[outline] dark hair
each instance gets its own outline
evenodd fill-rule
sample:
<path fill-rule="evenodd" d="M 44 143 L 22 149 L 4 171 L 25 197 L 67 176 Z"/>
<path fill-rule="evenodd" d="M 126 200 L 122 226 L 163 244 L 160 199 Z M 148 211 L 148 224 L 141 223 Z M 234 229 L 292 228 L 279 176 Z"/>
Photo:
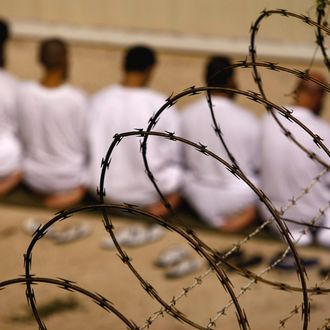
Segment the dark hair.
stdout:
<path fill-rule="evenodd" d="M 60 39 L 54 38 L 44 40 L 40 43 L 39 50 L 39 62 L 47 69 L 52 69 L 57 68 L 65 63 L 68 50 L 67 43 Z"/>
<path fill-rule="evenodd" d="M 0 20 L 0 67 L 3 68 L 4 68 L 6 63 L 5 56 L 5 45 L 10 36 L 10 32 L 8 23 L 5 20 L 1 19 Z"/>
<path fill-rule="evenodd" d="M 222 70 L 232 64 L 229 58 L 224 56 L 212 56 L 208 61 L 206 66 L 205 75 L 205 81 L 207 86 L 216 87 L 228 87 L 229 80 L 233 77 L 234 73 L 233 68 L 224 70 Z"/>
<path fill-rule="evenodd" d="M 0 46 L 2 46 L 8 39 L 10 35 L 10 34 L 9 26 L 6 20 L 0 19 Z"/>
<path fill-rule="evenodd" d="M 313 90 L 321 94 L 325 94 L 326 91 L 325 88 L 316 84 L 311 81 L 310 80 L 308 85 L 308 81 L 306 81 L 302 79 L 300 79 L 294 91 L 296 93 L 298 93 L 305 90 Z"/>
<path fill-rule="evenodd" d="M 148 47 L 138 45 L 140 46 L 134 46 L 130 48 L 126 51 L 123 67 L 126 72 L 131 71 L 137 71 L 142 72 L 152 66 L 156 63 L 156 56 L 154 50 Z"/>

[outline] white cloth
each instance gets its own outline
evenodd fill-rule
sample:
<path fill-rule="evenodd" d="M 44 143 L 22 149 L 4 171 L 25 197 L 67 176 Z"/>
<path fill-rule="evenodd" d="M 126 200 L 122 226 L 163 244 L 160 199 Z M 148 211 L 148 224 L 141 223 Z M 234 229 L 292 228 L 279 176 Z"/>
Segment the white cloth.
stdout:
<path fill-rule="evenodd" d="M 14 77 L 2 69 L 0 69 L 0 179 L 8 175 L 14 171 L 19 170 L 20 166 L 21 148 L 18 140 L 16 136 L 17 127 L 16 126 L 16 96 L 18 83 Z"/>
<path fill-rule="evenodd" d="M 94 194 L 100 182 L 101 162 L 105 156 L 115 134 L 140 129 L 146 129 L 150 118 L 165 102 L 165 97 L 147 88 L 134 88 L 115 85 L 106 88 L 95 95 L 91 102 L 90 116 L 89 120 L 90 128 L 89 136 L 90 150 L 90 171 L 91 181 L 90 186 L 91 190 Z M 159 200 L 159 196 L 145 172 L 145 168 L 140 150 L 141 137 L 132 136 L 123 139 L 115 149 L 113 153 L 109 169 L 106 174 L 105 185 L 106 199 L 110 201 L 134 203 L 143 206 L 151 204 Z M 150 168 L 161 190 L 165 194 L 177 191 L 180 183 L 182 172 L 179 162 L 180 152 L 179 143 L 158 137 L 150 136 L 147 147 L 147 157 Z M 174 108 L 165 111 L 153 130 L 162 132 L 171 131 L 178 133 L 178 118 Z"/>
<path fill-rule="evenodd" d="M 23 161 L 23 178 L 26 183 L 37 191 L 44 193 L 55 193 L 70 190 L 86 183 L 86 157 L 87 151 L 86 134 L 87 101 L 84 94 L 79 90 L 67 84 L 62 85 L 56 88 L 47 88 L 35 82 L 26 82 L 20 86 L 18 97 L 18 113 L 19 131 L 24 150 Z"/>
<path fill-rule="evenodd" d="M 223 224 L 224 218 L 239 212 L 255 203 L 256 196 L 252 190 L 242 181 L 229 172 L 226 167 L 213 158 L 204 155 L 188 145 L 184 147 L 184 162 L 185 170 L 183 191 L 186 198 L 201 216 L 214 227 Z M 257 184 L 257 178 L 255 172 L 258 166 L 259 158 L 258 146 L 259 128 L 258 120 L 249 112 L 237 105 L 228 98 L 217 96 L 211 96 L 216 120 L 221 131 L 226 144 L 247 177 Z M 210 111 L 206 99 L 200 99 L 183 110 L 181 121 L 182 136 L 196 143 L 200 143 L 207 146 L 209 150 L 213 152 L 228 162 L 231 163 L 219 138 L 215 133 Z"/>
<path fill-rule="evenodd" d="M 286 137 L 284 135 L 280 128 L 271 115 L 267 115 L 264 119 L 262 125 L 262 135 L 261 182 L 261 188 L 270 199 L 274 206 L 278 209 L 284 208 L 289 204 L 289 200 L 301 194 L 303 190 L 310 185 L 312 181 L 324 168 L 323 166 L 309 158 L 308 155 Z M 306 194 L 293 206 L 285 212 L 284 217 L 300 221 L 309 222 L 318 214 L 318 210 L 326 207 L 330 200 L 330 176 L 327 174 Z M 293 115 L 307 126 L 311 130 L 316 134 L 323 138 L 326 146 L 330 148 L 330 126 L 307 109 L 295 106 L 289 106 L 285 108 L 293 110 Z M 317 154 L 329 164 L 329 158 L 326 153 L 315 145 L 312 137 L 296 124 L 291 122 L 277 114 L 278 118 L 283 124 L 294 136 L 299 142 L 309 150 Z M 288 228 L 292 230 L 303 230 L 302 226 L 287 222 Z M 268 219 L 271 215 L 263 204 L 261 208 L 264 219 Z"/>

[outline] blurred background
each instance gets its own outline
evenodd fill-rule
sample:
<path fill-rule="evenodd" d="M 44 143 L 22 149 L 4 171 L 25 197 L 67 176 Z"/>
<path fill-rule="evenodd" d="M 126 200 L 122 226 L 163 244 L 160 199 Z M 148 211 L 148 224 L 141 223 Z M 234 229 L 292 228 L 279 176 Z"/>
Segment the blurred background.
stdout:
<path fill-rule="evenodd" d="M 245 59 L 248 55 L 251 22 L 255 21 L 262 10 L 282 8 L 315 18 L 316 1 L 308 0 L 252 0 L 248 1 L 214 0 L 74 0 L 0 0 L 0 16 L 9 20 L 12 25 L 13 38 L 9 46 L 8 69 L 22 79 L 38 79 L 40 71 L 35 59 L 37 42 L 42 38 L 52 36 L 63 37 L 71 43 L 71 82 L 91 94 L 108 84 L 119 82 L 120 77 L 122 52 L 127 46 L 137 43 L 144 43 L 155 47 L 159 54 L 159 65 L 152 82 L 152 87 L 168 95 L 179 92 L 192 85 L 203 85 L 203 68 L 207 56 L 214 54 L 223 54 L 231 56 L 235 61 Z M 319 49 L 316 53 L 315 30 L 297 19 L 274 15 L 262 21 L 257 38 L 257 52 L 260 60 L 274 61 L 282 65 L 303 70 L 309 67 L 314 57 L 312 68 L 326 72 Z M 291 103 L 291 95 L 296 79 L 289 74 L 261 70 L 267 94 L 270 100 L 282 105 Z M 247 90 L 257 90 L 250 69 L 239 69 L 237 73 L 239 88 Z M 239 96 L 238 101 L 259 115 L 263 113 L 263 108 Z M 193 98 L 185 98 L 178 107 L 190 102 Z M 326 110 L 323 116 L 330 121 L 330 110 Z"/>

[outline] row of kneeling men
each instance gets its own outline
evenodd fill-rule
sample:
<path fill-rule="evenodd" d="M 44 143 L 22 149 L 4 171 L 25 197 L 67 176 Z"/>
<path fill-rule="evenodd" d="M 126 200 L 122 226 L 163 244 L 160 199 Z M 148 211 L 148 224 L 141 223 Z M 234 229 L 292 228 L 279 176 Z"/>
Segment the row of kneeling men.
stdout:
<path fill-rule="evenodd" d="M 308 150 L 318 156 L 312 158 L 286 137 L 279 125 L 269 113 L 261 120 L 235 102 L 236 81 L 233 69 L 223 69 L 231 65 L 229 59 L 221 56 L 209 58 L 205 71 L 205 86 L 214 87 L 178 113 L 174 106 L 166 108 L 159 118 L 153 117 L 165 102 L 166 97 L 148 87 L 156 62 L 155 52 L 150 47 L 134 46 L 126 51 L 123 61 L 123 74 L 120 83 L 106 87 L 88 100 L 82 91 L 67 83 L 68 69 L 68 47 L 64 41 L 57 39 L 48 39 L 41 42 L 39 49 L 39 60 L 44 70 L 40 82 L 18 82 L 2 68 L 0 72 L 0 194 L 4 194 L 22 181 L 43 198 L 46 206 L 57 208 L 64 208 L 79 202 L 88 189 L 95 194 L 100 182 L 102 161 L 106 156 L 115 134 L 136 131 L 117 140 L 104 179 L 105 201 L 135 204 L 158 216 L 164 216 L 169 212 L 149 178 L 153 179 L 174 210 L 179 205 L 183 197 L 209 225 L 230 232 L 241 230 L 256 219 L 258 196 L 245 181 L 249 181 L 267 195 L 273 205 L 279 210 L 285 209 L 291 199 L 300 195 L 303 190 L 310 186 L 316 176 L 329 168 L 329 157 L 300 126 L 276 114 L 277 120 Z M 330 202 L 329 173 L 321 175 L 317 183 L 283 214 L 283 218 L 296 221 L 287 223 L 295 240 L 307 245 L 312 239 L 312 234 L 299 235 L 303 227 L 296 222 L 311 222 Z M 287 107 L 293 110 L 293 115 L 323 139 L 326 146 L 330 140 L 330 126 L 319 117 L 325 95 L 324 90 L 320 85 L 307 80 L 297 84 L 295 104 Z M 149 176 L 141 151 L 141 134 L 135 129 L 146 129 L 149 124 L 154 132 L 175 132 L 176 136 L 192 141 L 195 145 L 155 135 L 147 136 L 146 153 Z M 330 234 L 328 230 L 320 229 L 317 237 L 322 244 L 330 246 Z M 330 215 L 328 211 L 319 217 L 325 225 L 330 226 Z M 260 209 L 263 218 L 268 220 L 270 213 L 263 205 Z M 324 83 L 324 78 L 319 73 L 310 73 L 316 79 Z M 238 178 L 237 167 L 243 172 L 246 179 Z M 215 159 L 206 150 L 210 151 L 220 157 L 224 162 Z"/>

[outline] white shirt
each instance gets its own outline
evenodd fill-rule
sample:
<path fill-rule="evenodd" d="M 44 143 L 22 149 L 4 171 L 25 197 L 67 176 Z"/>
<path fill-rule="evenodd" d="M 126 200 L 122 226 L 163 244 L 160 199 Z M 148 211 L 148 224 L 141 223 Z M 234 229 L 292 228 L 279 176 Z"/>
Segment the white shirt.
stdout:
<path fill-rule="evenodd" d="M 148 121 L 153 115 L 165 102 L 165 97 L 156 92 L 146 88 L 134 88 L 115 85 L 106 88 L 95 95 L 91 102 L 91 106 L 89 122 L 90 126 L 89 142 L 90 146 L 90 161 L 91 191 L 95 193 L 100 182 L 101 166 L 101 161 L 105 156 L 115 134 L 140 129 L 147 129 Z M 112 158 L 109 169 L 106 174 L 105 185 L 106 197 L 109 201 L 135 203 L 143 206 L 159 201 L 159 196 L 145 172 L 145 168 L 140 150 L 141 137 L 132 136 L 123 139 L 115 149 Z M 182 171 L 179 162 L 180 147 L 178 142 L 169 141 L 163 138 L 150 136 L 147 145 L 147 157 L 150 168 L 162 192 L 166 194 L 176 191 L 180 183 Z M 174 108 L 166 110 L 153 130 L 162 132 L 171 131 L 178 133 L 178 118 Z"/>
<path fill-rule="evenodd" d="M 286 137 L 272 117 L 269 115 L 264 118 L 262 125 L 262 150 L 261 173 L 261 188 L 270 199 L 275 207 L 279 209 L 284 208 L 289 204 L 289 199 L 296 197 L 301 193 L 324 168 L 324 167 L 315 161 L 311 160 L 308 155 Z M 327 174 L 306 194 L 293 206 L 289 210 L 285 212 L 284 217 L 301 221 L 311 221 L 317 214 L 319 209 L 326 207 L 330 200 L 330 176 Z M 330 126 L 307 109 L 295 106 L 288 106 L 287 108 L 293 111 L 293 115 L 302 122 L 317 135 L 324 139 L 323 143 L 329 148 L 330 144 Z M 309 150 L 317 154 L 329 164 L 329 158 L 324 151 L 317 147 L 313 142 L 313 138 L 306 133 L 302 128 L 279 115 L 277 115 L 282 124 L 291 132 L 297 140 Z M 287 224 L 290 229 L 302 229 L 302 227 L 288 222 Z M 262 212 L 265 219 L 269 219 L 269 212 L 262 206 Z"/>
<path fill-rule="evenodd" d="M 20 165 L 21 149 L 19 142 L 16 136 L 17 127 L 16 126 L 16 98 L 17 86 L 18 84 L 15 78 L 4 70 L 0 68 L 0 178 L 8 175 L 12 172 L 19 169 Z"/>
<path fill-rule="evenodd" d="M 35 82 L 27 82 L 21 85 L 18 96 L 19 133 L 22 140 L 24 150 L 23 167 L 24 180 L 35 190 L 45 193 L 54 193 L 73 189 L 85 183 L 86 179 L 86 128 L 87 102 L 84 94 L 78 89 L 66 84 L 56 88 L 47 88 Z"/>
<path fill-rule="evenodd" d="M 212 225 L 219 226 L 222 222 L 221 218 L 232 215 L 253 204 L 256 198 L 254 193 L 243 181 L 238 179 L 216 160 L 199 152 L 190 146 L 184 146 L 184 162 L 185 168 L 184 195 L 200 215 Z M 257 120 L 251 113 L 235 104 L 231 99 L 219 96 L 211 96 L 216 119 L 228 148 L 235 158 L 243 172 L 256 183 L 255 171 L 258 167 L 259 157 L 258 150 L 259 124 Z M 209 150 L 231 163 L 223 145 L 213 129 L 214 126 L 206 99 L 204 98 L 188 106 L 183 112 L 181 120 L 182 136 L 194 142 L 206 145 Z"/>

